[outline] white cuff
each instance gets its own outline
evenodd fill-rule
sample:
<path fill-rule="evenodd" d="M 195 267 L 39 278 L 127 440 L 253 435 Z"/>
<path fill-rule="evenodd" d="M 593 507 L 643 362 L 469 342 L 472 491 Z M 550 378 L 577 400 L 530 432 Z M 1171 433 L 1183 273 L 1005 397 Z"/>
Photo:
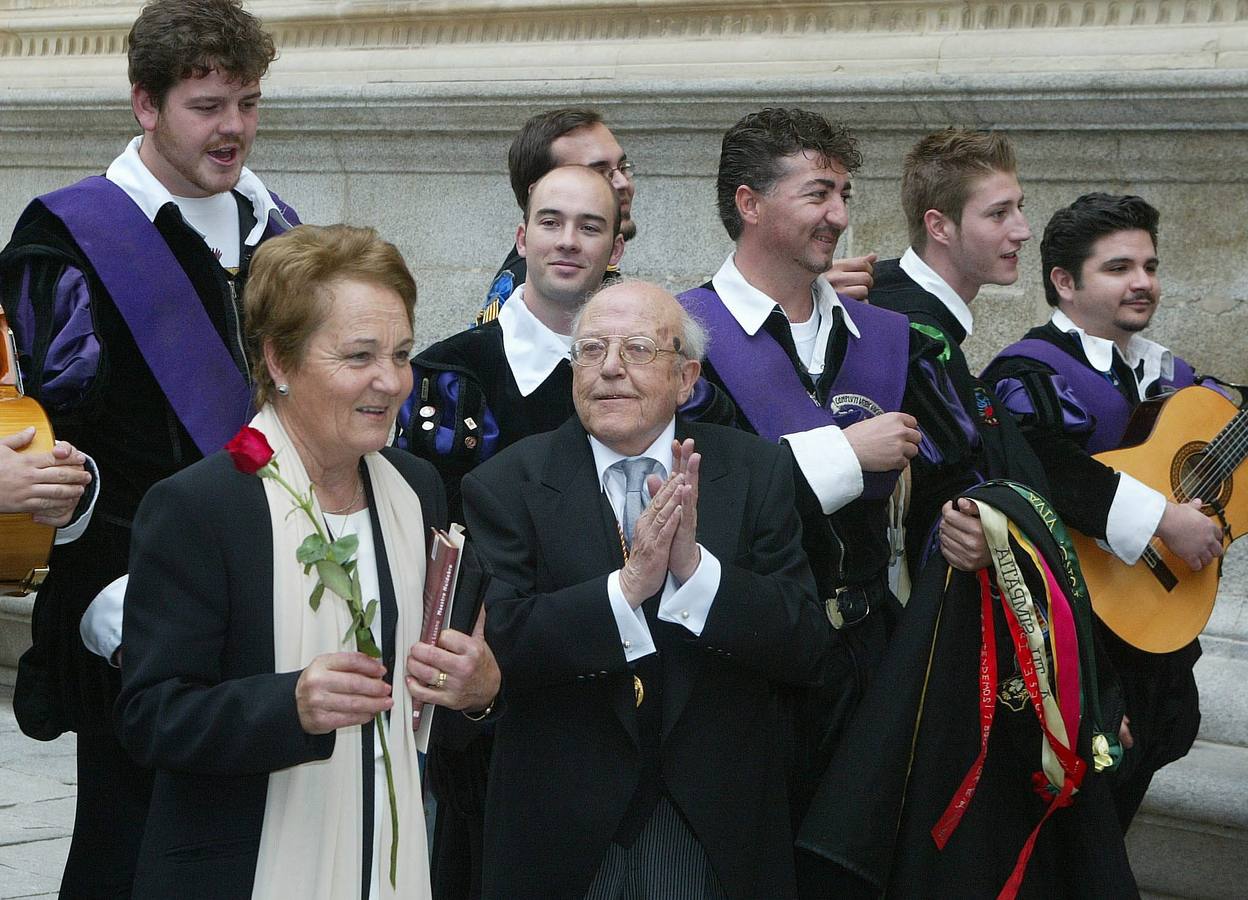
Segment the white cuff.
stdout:
<path fill-rule="evenodd" d="M 842 430 L 834 425 L 826 425 L 808 431 L 783 435 L 781 439 L 789 444 L 797 464 L 820 503 L 825 515 L 830 515 L 861 495 L 863 488 L 863 478 L 861 466 Z"/>
<path fill-rule="evenodd" d="M 129 575 L 123 575 L 109 584 L 99 593 L 88 607 L 80 621 L 79 629 L 81 638 L 88 650 L 106 659 L 110 664 L 115 665 L 114 656 L 122 641 L 124 599 Z"/>
<path fill-rule="evenodd" d="M 99 494 L 100 480 L 98 467 L 89 455 L 86 459 L 85 466 L 92 476 L 92 480 L 86 489 L 91 492 L 87 508 L 79 517 L 56 531 L 54 542 L 57 545 L 68 544 L 78 539 L 86 531 L 92 517 Z"/>
<path fill-rule="evenodd" d="M 1111 551 L 1126 564 L 1134 564 L 1139 558 L 1155 533 L 1166 507 L 1166 498 L 1159 492 L 1143 484 L 1128 474 L 1120 472 L 1120 479 L 1107 518 L 1106 541 Z"/>
<path fill-rule="evenodd" d="M 700 636 L 702 632 L 719 588 L 721 576 L 721 565 L 717 558 L 699 543 L 701 558 L 698 567 L 685 583 L 677 587 L 675 578 L 669 572 L 659 606 L 658 618 L 684 627 L 696 636 Z"/>
<path fill-rule="evenodd" d="M 607 586 L 608 596 L 616 622 L 626 660 L 630 662 L 656 652 L 644 613 L 641 608 L 633 609 L 625 598 L 619 583 L 620 571 L 616 570 L 608 576 Z"/>

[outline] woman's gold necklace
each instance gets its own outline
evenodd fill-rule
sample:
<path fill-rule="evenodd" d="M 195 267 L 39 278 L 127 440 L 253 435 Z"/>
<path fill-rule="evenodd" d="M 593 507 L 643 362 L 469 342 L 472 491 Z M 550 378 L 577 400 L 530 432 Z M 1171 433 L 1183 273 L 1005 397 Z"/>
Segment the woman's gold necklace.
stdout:
<path fill-rule="evenodd" d="M 356 491 L 348 504 L 340 509 L 330 509 L 322 507 L 322 512 L 331 515 L 340 515 L 345 514 L 361 499 L 363 491 L 363 486 L 362 479 L 358 479 Z"/>

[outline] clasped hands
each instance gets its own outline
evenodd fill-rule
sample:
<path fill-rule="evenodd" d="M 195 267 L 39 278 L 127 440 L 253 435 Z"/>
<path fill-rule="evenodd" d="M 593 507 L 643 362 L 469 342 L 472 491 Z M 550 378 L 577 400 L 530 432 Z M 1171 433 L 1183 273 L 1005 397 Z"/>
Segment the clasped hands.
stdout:
<path fill-rule="evenodd" d="M 637 521 L 628 558 L 620 573 L 619 584 L 625 599 L 633 609 L 661 590 L 669 571 L 681 584 L 689 580 L 701 562 L 701 553 L 696 540 L 697 524 L 698 484 L 701 455 L 695 451 L 693 439 L 673 440 L 673 468 L 666 481 L 653 474 L 648 477 L 646 488 L 652 499 Z"/>
<path fill-rule="evenodd" d="M 58 527 L 68 524 L 92 476 L 85 468 L 86 456 L 66 442 L 58 440 L 51 451 L 39 453 L 20 453 L 35 437 L 35 429 L 30 427 L 0 438 L 0 513 L 30 513 L 37 524 Z"/>
<path fill-rule="evenodd" d="M 501 677 L 494 655 L 484 640 L 485 612 L 482 608 L 471 635 L 450 629 L 442 631 L 436 646 L 419 642 L 410 647 L 406 663 L 405 686 L 415 703 L 428 703 L 471 712 L 489 708 L 499 690 Z M 324 734 L 339 728 L 367 723 L 376 715 L 392 708 L 391 686 L 384 681 L 385 667 L 380 661 L 359 652 L 338 652 L 318 655 L 300 675 L 295 692 L 301 728 L 309 734 Z"/>

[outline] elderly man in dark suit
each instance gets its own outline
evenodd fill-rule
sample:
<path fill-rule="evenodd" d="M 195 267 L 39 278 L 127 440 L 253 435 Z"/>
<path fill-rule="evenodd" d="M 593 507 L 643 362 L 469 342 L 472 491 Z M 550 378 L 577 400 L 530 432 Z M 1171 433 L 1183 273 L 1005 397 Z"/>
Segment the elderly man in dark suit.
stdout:
<path fill-rule="evenodd" d="M 738 431 L 675 419 L 699 374 L 704 335 L 670 295 L 651 283 L 627 282 L 602 290 L 578 316 L 573 347 L 575 417 L 557 430 L 520 441 L 468 475 L 463 483 L 467 519 L 479 549 L 495 569 L 495 586 L 487 597 L 487 635 L 504 675 L 487 804 L 484 892 L 488 897 L 631 898 L 791 897 L 796 893 L 785 770 L 791 748 L 784 708 L 791 688 L 816 681 L 834 654 L 832 631 L 816 598 L 796 516 L 790 455 L 785 449 Z"/>

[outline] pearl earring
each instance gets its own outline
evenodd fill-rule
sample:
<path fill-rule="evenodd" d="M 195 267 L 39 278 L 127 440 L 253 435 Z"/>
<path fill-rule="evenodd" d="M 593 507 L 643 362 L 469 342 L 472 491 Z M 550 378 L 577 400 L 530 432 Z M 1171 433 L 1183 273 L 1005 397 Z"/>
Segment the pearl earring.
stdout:
<path fill-rule="evenodd" d="M 276 390 L 279 395 L 284 396 L 288 396 L 290 393 L 290 388 L 288 384 L 284 383 L 276 384 Z"/>

